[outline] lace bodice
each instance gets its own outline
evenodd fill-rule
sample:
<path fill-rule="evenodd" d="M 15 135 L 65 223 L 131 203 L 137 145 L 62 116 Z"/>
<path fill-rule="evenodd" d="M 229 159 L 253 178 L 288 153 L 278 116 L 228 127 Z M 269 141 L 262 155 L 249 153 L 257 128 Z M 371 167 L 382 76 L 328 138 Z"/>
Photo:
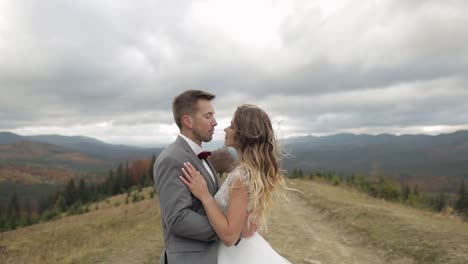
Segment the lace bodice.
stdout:
<path fill-rule="evenodd" d="M 236 264 L 240 263 L 247 264 L 265 263 L 278 264 L 292 264 L 280 255 L 269 245 L 267 241 L 256 232 L 255 231 L 254 235 L 248 238 L 243 238 L 238 245 L 229 247 L 225 246 L 224 243 L 219 243 L 218 254 L 218 259 L 217 263 L 222 264 Z M 236 167 L 227 177 L 225 181 L 214 197 L 218 206 L 224 213 L 226 216 L 229 204 L 229 189 L 236 181 L 238 179 L 247 186 L 249 187 L 250 175 L 244 168 Z"/>
<path fill-rule="evenodd" d="M 249 175 L 247 171 L 240 167 L 236 167 L 231 173 L 229 173 L 225 181 L 220 188 L 214 197 L 215 200 L 218 206 L 223 212 L 226 216 L 227 212 L 229 203 L 229 188 L 235 181 L 237 179 L 241 180 L 243 183 L 247 183 L 248 177 Z"/>

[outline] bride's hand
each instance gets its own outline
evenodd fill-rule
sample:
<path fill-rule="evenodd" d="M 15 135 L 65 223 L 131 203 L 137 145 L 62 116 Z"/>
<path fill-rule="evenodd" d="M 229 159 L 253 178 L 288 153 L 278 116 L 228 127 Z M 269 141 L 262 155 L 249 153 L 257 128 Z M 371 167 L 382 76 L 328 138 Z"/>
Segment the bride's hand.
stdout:
<path fill-rule="evenodd" d="M 185 177 L 181 176 L 180 177 L 183 183 L 187 186 L 194 196 L 196 196 L 199 200 L 203 201 L 205 199 L 209 197 L 211 197 L 211 195 L 208 190 L 207 184 L 203 176 L 188 162 L 184 164 L 184 168 L 182 168 L 182 171 Z"/>

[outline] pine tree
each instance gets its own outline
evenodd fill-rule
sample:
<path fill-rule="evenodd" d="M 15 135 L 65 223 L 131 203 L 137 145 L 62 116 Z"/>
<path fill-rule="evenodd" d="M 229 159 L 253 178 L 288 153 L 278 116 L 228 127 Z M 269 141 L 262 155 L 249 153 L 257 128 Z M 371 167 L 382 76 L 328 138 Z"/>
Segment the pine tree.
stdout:
<path fill-rule="evenodd" d="M 88 191 L 87 189 L 88 197 L 88 201 L 94 202 L 97 201 L 98 197 L 99 189 L 99 185 L 95 184 L 91 184 L 93 185 L 88 185 Z"/>
<path fill-rule="evenodd" d="M 86 203 L 88 200 L 88 195 L 87 191 L 86 184 L 83 178 L 79 180 L 80 181 L 78 189 L 78 199 L 82 201 L 82 203 Z"/>
<path fill-rule="evenodd" d="M 71 179 L 67 185 L 66 187 L 64 197 L 65 195 L 65 199 L 67 206 L 71 206 L 77 199 L 77 190 L 73 179 Z"/>
<path fill-rule="evenodd" d="M 123 188 L 124 178 L 124 174 L 123 167 L 122 163 L 119 163 L 119 165 L 117 169 L 115 180 L 113 187 L 112 195 L 119 194 Z"/>
<path fill-rule="evenodd" d="M 27 200 L 25 201 L 23 210 L 26 214 L 28 219 L 30 219 L 33 213 L 32 203 L 30 197 L 29 199 L 25 199 Z"/>
<path fill-rule="evenodd" d="M 402 197 L 403 201 L 404 201 L 408 200 L 410 193 L 411 192 L 409 187 L 408 184 L 405 184 L 402 191 Z"/>
<path fill-rule="evenodd" d="M 446 207 L 447 203 L 447 198 L 445 194 L 446 193 L 440 192 L 439 196 L 436 198 L 435 209 L 439 212 L 440 212 Z"/>
<path fill-rule="evenodd" d="M 126 189 L 130 188 L 130 187 L 132 184 L 130 170 L 129 163 L 127 160 L 126 163 L 124 174 L 123 188 Z"/>
<path fill-rule="evenodd" d="M 41 214 L 50 207 L 53 200 L 51 195 L 48 196 L 44 197 L 43 197 L 39 199 L 38 213 L 39 215 Z"/>
<path fill-rule="evenodd" d="M 64 211 L 66 210 L 67 206 L 67 202 L 63 195 L 60 192 L 57 196 L 54 206 L 54 208 L 55 208 L 63 212 Z"/>
<path fill-rule="evenodd" d="M 156 155 L 153 153 L 150 164 L 148 174 L 150 179 L 152 180 L 153 178 L 153 166 L 156 160 Z"/>
<path fill-rule="evenodd" d="M 19 206 L 18 197 L 16 191 L 11 195 L 9 202 L 7 210 L 7 228 L 14 229 L 18 226 L 20 214 L 20 210 Z M 9 227 L 8 225 L 9 222 Z"/>
<path fill-rule="evenodd" d="M 457 201 L 455 205 L 455 209 L 463 214 L 468 215 L 468 196 L 465 190 L 464 179 L 463 179 L 461 184 Z"/>
<path fill-rule="evenodd" d="M 0 205 L 0 232 L 2 232 L 5 228 L 5 219 L 3 215 L 2 207 Z"/>
<path fill-rule="evenodd" d="M 152 186 L 153 182 L 151 179 L 151 177 L 145 177 L 145 181 L 143 185 L 145 187 L 147 187 Z"/>
<path fill-rule="evenodd" d="M 9 202 L 7 212 L 7 216 L 10 218 L 14 219 L 18 219 L 20 214 L 20 211 L 18 197 L 16 191 L 11 195 Z"/>
<path fill-rule="evenodd" d="M 303 178 L 303 173 L 301 169 L 299 169 L 297 173 L 298 173 L 298 177 L 301 178 Z"/>
<path fill-rule="evenodd" d="M 314 172 L 310 172 L 309 176 L 308 177 L 309 179 L 313 179 L 315 177 L 315 173 Z M 352 182 L 354 175 L 350 177 L 352 178 L 349 179 L 349 182 Z"/>
<path fill-rule="evenodd" d="M 297 178 L 298 177 L 298 173 L 297 169 L 293 169 L 292 174 L 291 172 L 290 178 Z"/>
<path fill-rule="evenodd" d="M 105 185 L 105 193 L 108 195 L 112 195 L 113 193 L 115 183 L 115 179 L 114 172 L 111 168 L 111 170 L 109 170 L 109 175 L 104 185 Z"/>

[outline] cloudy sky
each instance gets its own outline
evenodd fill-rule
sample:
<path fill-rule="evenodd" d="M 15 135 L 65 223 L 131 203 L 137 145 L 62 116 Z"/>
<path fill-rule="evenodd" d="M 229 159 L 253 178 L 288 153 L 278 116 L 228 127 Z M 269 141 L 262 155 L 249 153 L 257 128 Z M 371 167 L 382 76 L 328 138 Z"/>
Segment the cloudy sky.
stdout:
<path fill-rule="evenodd" d="M 280 137 L 335 134 L 345 132 L 375 134 L 381 133 L 404 134 L 440 134 L 468 128 L 468 2 L 463 0 L 396 0 L 324 1 L 304 0 L 243 0 L 173 1 L 152 0 L 128 1 L 106 0 L 0 0 L 0 131 L 9 131 L 23 135 L 40 134 L 84 135 L 108 142 L 145 146 L 154 146 L 173 141 L 178 131 L 172 120 L 171 101 L 175 95 L 187 89 L 203 89 L 217 94 L 215 105 L 219 124 L 216 139 L 224 138 L 222 130 L 229 122 L 236 106 L 243 103 L 255 103 L 269 112 Z"/>

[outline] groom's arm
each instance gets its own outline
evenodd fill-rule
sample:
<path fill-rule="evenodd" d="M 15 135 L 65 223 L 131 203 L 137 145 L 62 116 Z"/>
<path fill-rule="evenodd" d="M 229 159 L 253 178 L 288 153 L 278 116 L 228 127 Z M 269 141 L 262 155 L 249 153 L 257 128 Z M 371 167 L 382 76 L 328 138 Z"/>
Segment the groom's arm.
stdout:
<path fill-rule="evenodd" d="M 159 164 L 154 173 L 158 173 L 160 178 L 156 187 L 161 205 L 161 215 L 169 231 L 181 237 L 202 241 L 211 241 L 219 239 L 209 222 L 207 216 L 199 214 L 191 209 L 192 203 L 192 199 L 196 199 L 179 178 L 182 174 L 181 168 L 183 167 L 183 164 L 171 157 L 165 157 Z"/>

